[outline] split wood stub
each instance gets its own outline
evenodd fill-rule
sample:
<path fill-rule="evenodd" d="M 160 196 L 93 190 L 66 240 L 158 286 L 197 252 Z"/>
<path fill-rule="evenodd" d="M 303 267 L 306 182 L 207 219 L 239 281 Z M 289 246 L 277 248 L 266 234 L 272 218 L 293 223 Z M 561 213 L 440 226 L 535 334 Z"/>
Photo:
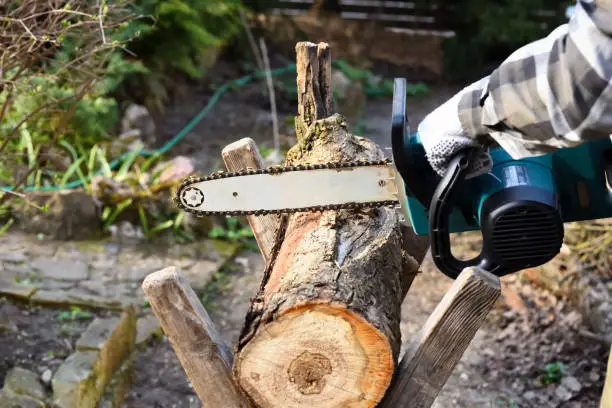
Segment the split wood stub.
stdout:
<path fill-rule="evenodd" d="M 228 171 L 235 172 L 249 168 L 258 169 L 264 168 L 264 162 L 254 140 L 250 138 L 243 138 L 225 147 L 222 152 L 222 157 Z M 259 248 L 267 264 L 269 257 L 274 242 L 275 232 L 280 222 L 280 216 L 275 214 L 258 216 L 248 216 L 247 219 L 252 229 Z"/>
<path fill-rule="evenodd" d="M 420 408 L 429 408 L 446 382 L 488 314 L 501 294 L 501 286 L 499 278 L 492 274 L 478 268 L 467 268 L 461 273 L 430 316 L 421 330 L 412 340 L 403 357 L 396 373 L 394 381 L 381 406 L 383 408 L 409 407 Z"/>
<path fill-rule="evenodd" d="M 231 376 L 232 355 L 230 350 L 223 342 L 211 319 L 181 272 L 176 267 L 170 267 L 146 276 L 142 286 L 153 311 L 161 325 L 202 403 L 204 408 L 252 408 L 251 403 L 235 384 Z"/>
<path fill-rule="evenodd" d="M 402 275 L 406 273 L 406 265 L 415 265 L 404 260 L 402 248 L 402 232 L 395 208 L 330 211 L 291 214 L 283 224 L 282 242 L 267 269 L 260 290 L 252 303 L 235 351 L 234 378 L 258 407 L 315 407 L 319 408 L 344 407 L 375 407 L 381 400 L 391 381 L 400 348 L 400 307 L 406 290 Z M 298 43 L 297 50 L 299 108 L 295 123 L 299 141 L 287 154 L 287 164 L 323 163 L 364 159 L 377 160 L 384 158 L 382 150 L 369 140 L 349 134 L 343 116 L 331 114 L 331 63 L 329 49 L 325 44 Z M 304 186 L 315 194 L 318 186 Z"/>

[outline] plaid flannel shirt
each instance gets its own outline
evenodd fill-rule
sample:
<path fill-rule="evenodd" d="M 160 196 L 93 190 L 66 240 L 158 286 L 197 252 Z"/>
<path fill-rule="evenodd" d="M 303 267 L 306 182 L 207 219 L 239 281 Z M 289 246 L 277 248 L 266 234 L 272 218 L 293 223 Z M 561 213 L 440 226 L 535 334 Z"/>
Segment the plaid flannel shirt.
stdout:
<path fill-rule="evenodd" d="M 560 148 L 577 146 L 582 143 L 612 135 L 612 0 L 578 0 L 574 13 L 568 24 L 558 27 L 547 37 L 520 48 L 487 77 L 466 88 L 458 95 L 458 116 L 465 135 L 482 142 L 490 136 L 515 159 L 547 153 Z"/>

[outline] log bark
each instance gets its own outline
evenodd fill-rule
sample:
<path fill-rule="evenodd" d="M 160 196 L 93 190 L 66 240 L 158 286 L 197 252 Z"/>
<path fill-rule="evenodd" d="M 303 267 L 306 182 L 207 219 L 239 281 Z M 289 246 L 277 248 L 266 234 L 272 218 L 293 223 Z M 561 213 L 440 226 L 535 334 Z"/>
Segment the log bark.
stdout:
<path fill-rule="evenodd" d="M 217 408 L 252 408 L 249 400 L 234 383 L 231 373 L 232 359 L 231 351 L 224 343 L 213 322 L 182 274 L 176 267 L 170 267 L 146 276 L 142 286 L 153 311 L 170 342 L 204 407 Z"/>
<path fill-rule="evenodd" d="M 489 272 L 476 268 L 467 268 L 460 275 L 432 313 L 419 333 L 413 338 L 400 363 L 392 385 L 382 403 L 381 408 L 409 407 L 414 408 L 429 408 L 446 382 L 488 314 L 501 294 L 501 286 L 499 278 Z"/>
<path fill-rule="evenodd" d="M 397 211 L 393 208 L 294 213 L 283 219 L 275 234 L 277 238 L 259 291 L 253 300 L 235 351 L 234 378 L 258 407 L 373 407 L 378 404 L 390 383 L 400 349 L 400 305 L 426 250 L 426 246 L 414 236 L 417 250 L 409 255 L 401 248 L 405 233 L 400 226 Z M 287 154 L 287 164 L 323 163 L 363 159 L 376 160 L 384 158 L 382 150 L 369 140 L 349 134 L 344 118 L 338 114 L 331 115 L 331 64 L 329 48 L 324 44 L 299 43 L 296 48 L 297 53 L 299 109 L 295 122 L 298 142 Z M 315 194 L 317 186 L 305 186 Z"/>

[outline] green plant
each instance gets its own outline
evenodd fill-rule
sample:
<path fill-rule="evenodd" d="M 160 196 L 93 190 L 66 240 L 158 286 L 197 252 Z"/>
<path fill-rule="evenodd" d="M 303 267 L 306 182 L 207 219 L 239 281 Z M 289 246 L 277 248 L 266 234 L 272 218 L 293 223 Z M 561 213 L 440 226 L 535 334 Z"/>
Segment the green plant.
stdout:
<path fill-rule="evenodd" d="M 14 222 L 14 218 L 9 218 L 4 224 L 0 226 L 0 236 L 4 235 L 10 228 L 13 224 Z"/>
<path fill-rule="evenodd" d="M 133 199 L 129 198 L 119 203 L 116 207 L 105 207 L 102 213 L 102 221 L 104 222 L 103 229 L 108 230 L 110 226 L 114 223 L 120 213 L 121 213 L 133 203 Z"/>
<path fill-rule="evenodd" d="M 567 374 L 564 364 L 560 362 L 553 362 L 555 363 L 550 363 L 544 366 L 543 371 L 544 371 L 543 375 L 539 379 L 539 383 L 545 386 L 552 384 L 559 383 L 563 377 L 565 377 Z"/>
<path fill-rule="evenodd" d="M 498 397 L 495 402 L 496 406 L 511 408 L 519 408 L 519 406 L 516 400 L 507 398 L 505 397 Z"/>
<path fill-rule="evenodd" d="M 69 310 L 60 312 L 57 317 L 59 321 L 68 321 L 85 320 L 90 320 L 94 315 L 90 312 L 82 310 L 80 307 L 75 306 L 71 306 Z"/>
<path fill-rule="evenodd" d="M 214 226 L 209 232 L 209 238 L 224 239 L 234 243 L 237 243 L 251 249 L 256 249 L 257 245 L 254 241 L 254 237 L 252 229 L 248 226 L 242 226 L 239 219 L 234 217 L 228 217 L 225 221 L 225 226 Z"/>
<path fill-rule="evenodd" d="M 119 74 L 112 83 L 115 90 L 122 87 L 135 91 L 147 90 L 141 97 L 148 106 L 162 110 L 171 76 L 175 73 L 182 73 L 191 78 L 200 78 L 214 62 L 216 51 L 234 37 L 241 30 L 239 11 L 243 7 L 240 0 L 134 0 L 131 11 L 135 14 L 149 16 L 147 19 L 134 19 L 114 37 L 119 41 L 129 38 L 138 38 L 130 42 L 128 49 L 121 52 L 122 58 L 133 59 L 134 55 L 141 65 L 119 70 Z M 116 66 L 121 68 L 120 61 L 116 60 Z"/>
<path fill-rule="evenodd" d="M 51 350 L 48 350 L 46 354 L 46 355 L 49 359 L 58 358 L 63 358 L 67 357 L 68 353 L 66 351 L 62 350 L 55 351 Z"/>
<path fill-rule="evenodd" d="M 149 227 L 149 222 L 147 218 L 147 215 L 143 207 L 139 205 L 138 208 L 138 212 L 142 228 L 144 233 L 147 240 L 150 240 L 160 231 L 168 229 L 174 226 L 175 221 L 170 219 L 161 221 L 152 227 Z"/>
<path fill-rule="evenodd" d="M 258 147 L 260 153 L 263 158 L 267 157 L 270 154 L 275 150 L 262 144 L 261 143 Z"/>
<path fill-rule="evenodd" d="M 123 1 L 117 1 L 110 7 L 105 1 L 98 5 L 86 0 L 76 0 L 68 2 L 42 2 L 34 0 L 22 0 L 0 10 L 0 31 L 5 34 L 0 39 L 0 58 L 3 62 L 0 76 L 0 182 L 13 186 L 0 194 L 0 208 L 4 210 L 9 198 L 22 197 L 17 193 L 25 184 L 38 188 L 56 179 L 58 167 L 62 167 L 62 158 L 55 149 L 61 139 L 71 138 L 74 145 L 81 145 L 80 140 L 104 136 L 116 119 L 114 112 L 115 102 L 96 91 L 96 79 L 100 78 L 106 65 L 106 58 L 122 43 L 108 40 L 120 23 L 129 21 L 129 13 L 125 13 Z"/>
<path fill-rule="evenodd" d="M 213 310 L 217 308 L 217 305 L 215 301 L 216 296 L 223 292 L 228 291 L 231 287 L 231 274 L 240 270 L 240 266 L 232 262 L 227 262 L 217 271 L 213 275 L 210 281 L 202 291 L 200 294 L 201 301 L 207 310 Z"/>
<path fill-rule="evenodd" d="M 393 96 L 394 81 L 388 78 L 386 79 L 377 78 L 371 70 L 354 67 L 346 61 L 342 59 L 338 59 L 333 62 L 335 67 L 344 73 L 348 79 L 354 82 L 360 82 L 364 87 L 365 93 L 369 96 Z M 419 82 L 417 83 L 409 83 L 406 90 L 407 96 L 416 96 L 428 93 L 430 88 L 423 82 Z"/>
<path fill-rule="evenodd" d="M 32 284 L 32 280 L 29 278 L 27 278 L 23 279 L 19 277 L 15 277 L 15 283 L 20 284 L 27 285 Z"/>
<path fill-rule="evenodd" d="M 156 154 L 145 157 L 140 156 L 143 145 L 137 146 L 117 160 L 111 165 L 107 157 L 108 151 L 94 144 L 91 150 L 80 156 L 78 152 L 67 142 L 62 144 L 71 154 L 73 161 L 62 177 L 58 187 L 63 188 L 69 183 L 80 181 L 86 191 L 97 196 L 102 203 L 101 219 L 103 223 L 103 229 L 107 230 L 116 222 L 120 215 L 130 209 L 135 211 L 145 236 L 149 240 L 153 239 L 160 231 L 171 229 L 176 238 L 181 242 L 191 241 L 194 237 L 185 229 L 184 220 L 185 216 L 184 212 L 172 210 L 166 213 L 150 208 L 144 203 L 148 200 L 153 200 L 153 196 L 168 188 L 168 183 L 160 183 L 160 176 L 172 163 L 162 164 L 152 167 L 164 157 L 160 154 Z"/>

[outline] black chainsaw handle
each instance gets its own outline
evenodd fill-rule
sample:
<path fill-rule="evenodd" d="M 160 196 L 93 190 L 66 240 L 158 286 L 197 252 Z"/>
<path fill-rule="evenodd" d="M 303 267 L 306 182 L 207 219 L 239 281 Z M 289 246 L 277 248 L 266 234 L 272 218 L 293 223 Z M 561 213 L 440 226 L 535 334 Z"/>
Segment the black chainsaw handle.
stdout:
<path fill-rule="evenodd" d="M 459 186 L 465 178 L 473 155 L 477 152 L 473 149 L 467 149 L 456 154 L 450 162 L 447 171 L 435 189 L 429 209 L 429 229 L 431 252 L 434 263 L 440 271 L 452 279 L 456 279 L 463 269 L 467 267 L 478 266 L 486 270 L 488 262 L 483 258 L 482 253 L 470 260 L 463 261 L 454 257 L 451 250 L 449 226 L 449 219 L 453 206 L 452 204 L 455 198 L 455 187 Z"/>

